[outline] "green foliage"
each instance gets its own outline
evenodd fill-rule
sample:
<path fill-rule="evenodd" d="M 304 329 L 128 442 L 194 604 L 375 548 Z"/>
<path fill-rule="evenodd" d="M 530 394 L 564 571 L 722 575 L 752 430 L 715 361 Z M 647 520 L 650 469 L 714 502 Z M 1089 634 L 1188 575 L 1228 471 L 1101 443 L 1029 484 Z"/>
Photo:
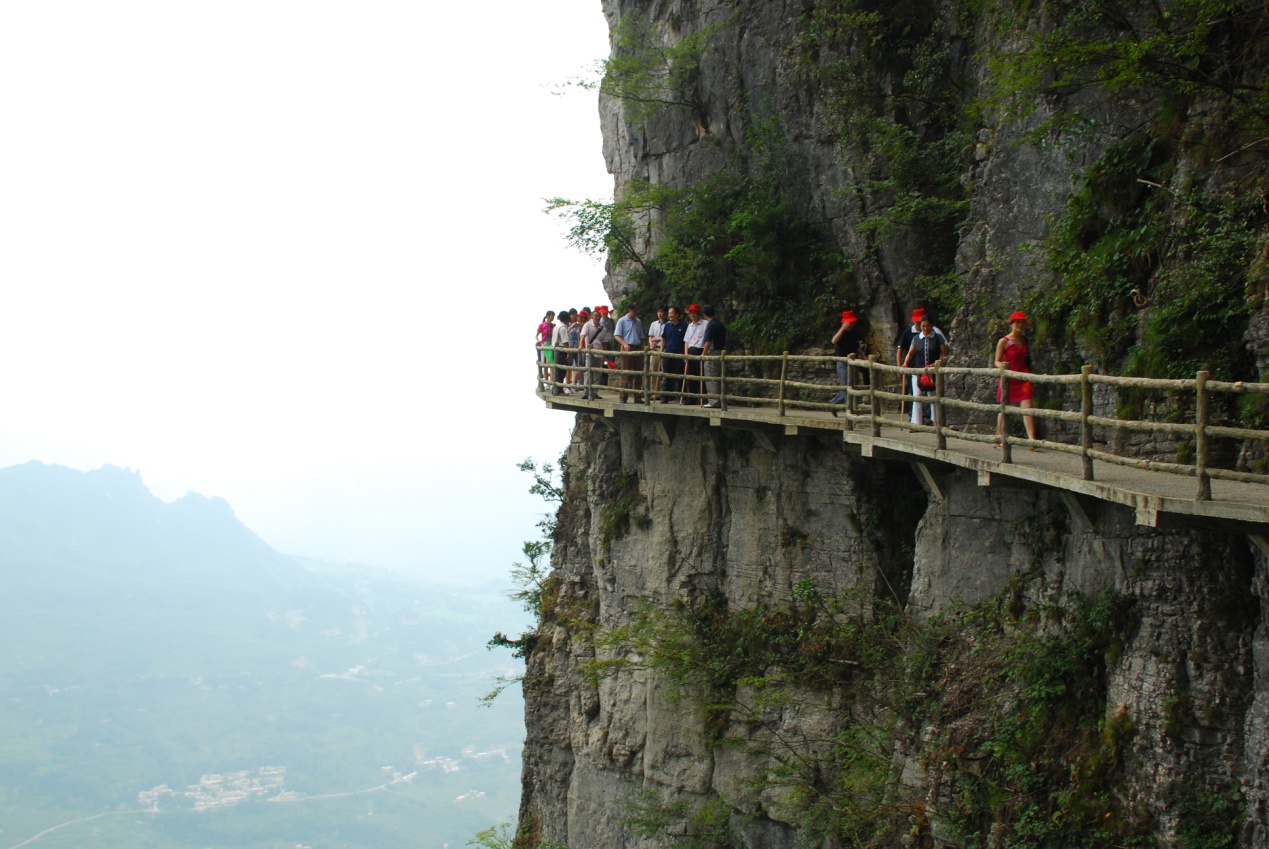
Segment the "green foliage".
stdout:
<path fill-rule="evenodd" d="M 682 798 L 671 802 L 655 790 L 645 790 L 625 800 L 626 813 L 621 822 L 632 835 L 643 839 L 660 841 L 662 845 L 692 849 L 741 849 L 744 845 L 731 826 L 733 810 L 722 797 L 713 796 L 701 803 L 694 803 Z"/>
<path fill-rule="evenodd" d="M 646 271 L 647 264 L 638 246 L 635 235 L 635 220 L 651 209 L 650 203 L 655 203 L 655 198 L 646 193 L 636 192 L 620 200 L 609 202 L 586 199 L 578 201 L 558 197 L 548 200 L 543 212 L 555 215 L 569 225 L 565 238 L 568 245 L 590 256 L 605 256 L 616 266 L 634 264 Z"/>
<path fill-rule="evenodd" d="M 515 638 L 498 630 L 487 644 L 488 649 L 511 648 L 513 657 L 526 658 L 537 645 L 539 624 L 554 605 L 559 586 L 558 581 L 551 572 L 549 564 L 553 538 L 556 530 L 556 517 L 548 513 L 537 525 L 543 533 L 539 539 L 524 542 L 522 551 L 528 563 L 514 563 L 511 576 L 515 588 L 507 597 L 520 603 L 534 618 L 533 626 Z M 530 493 L 538 496 L 548 503 L 562 503 L 565 493 L 567 468 L 563 454 L 556 465 L 544 463 L 540 466 L 530 457 L 518 464 L 518 469 L 531 475 L 534 481 L 529 489 Z M 518 677 L 500 678 L 494 689 L 481 699 L 484 704 L 489 705 L 509 686 L 522 680 Z"/>
<path fill-rule="evenodd" d="M 676 189 L 661 185 L 632 185 L 624 202 L 629 209 L 655 210 L 657 226 L 656 255 L 641 262 L 634 279 L 640 284 L 636 297 L 643 301 L 675 303 L 682 307 L 691 302 L 713 301 L 728 314 L 734 349 L 742 346 L 760 353 L 786 350 L 820 332 L 815 318 L 856 294 L 846 259 L 825 240 L 823 233 L 788 209 L 776 179 L 749 177 L 734 166 L 714 174 L 688 188 Z"/>
<path fill-rule="evenodd" d="M 1066 331 L 1089 344 L 1097 355 L 1114 361 L 1122 358 L 1136 341 L 1138 318 L 1132 294 L 1144 290 L 1157 267 L 1167 233 L 1166 218 L 1168 197 L 1139 180 L 1159 181 L 1166 178 L 1162 171 L 1171 160 L 1163 144 L 1147 137 L 1135 137 L 1110 147 L 1084 176 L 1082 186 L 1068 201 L 1065 214 L 1055 225 L 1047 248 L 1051 267 L 1062 276 L 1059 289 L 1033 297 L 1027 307 L 1051 323 L 1065 320 Z"/>
<path fill-rule="evenodd" d="M 623 470 L 614 485 L 604 495 L 599 520 L 599 529 L 601 545 L 605 552 L 610 551 L 612 542 L 623 537 L 629 532 L 632 520 L 641 528 L 646 529 L 650 520 L 645 513 L 636 515 L 646 501 L 639 492 L 638 477 L 631 472 Z"/>
<path fill-rule="evenodd" d="M 558 580 L 551 574 L 549 565 L 550 541 L 546 538 L 524 543 L 523 550 L 528 564 L 514 563 L 511 578 L 517 589 L 507 594 L 510 598 L 521 603 L 526 611 L 534 616 L 534 627 L 515 638 L 509 637 L 500 630 L 488 642 L 488 648 L 512 648 L 513 657 L 524 658 L 531 653 L 537 642 L 537 624 L 541 619 L 546 608 L 551 605 L 558 590 Z M 496 691 L 485 697 L 485 701 L 490 701 L 510 682 L 504 681 Z"/>
<path fill-rule="evenodd" d="M 1153 846 L 1147 835 L 1150 823 L 1143 813 L 1126 808 L 1116 791 L 1125 747 L 1136 726 L 1124 711 L 1107 716 L 1105 700 L 1107 657 L 1118 655 L 1116 645 L 1133 621 L 1131 607 L 1109 595 L 1095 602 L 1080 596 L 1069 596 L 1062 605 L 1038 609 L 1032 628 L 1020 627 L 1024 622 L 1000 616 L 995 605 L 974 610 L 962 624 L 973 628 L 972 654 L 961 651 L 949 659 L 957 674 L 957 686 L 943 693 L 935 708 L 948 732 L 936 751 L 955 801 L 943 814 L 969 847 L 994 845 L 1029 849 L 1059 845 Z M 975 689 L 998 694 L 991 703 L 976 702 L 964 691 L 967 683 Z"/>
<path fill-rule="evenodd" d="M 693 111 L 698 125 L 703 129 L 705 106 L 699 86 L 699 71 L 702 57 L 717 34 L 731 24 L 730 20 L 717 23 L 678 38 L 669 30 L 658 28 L 650 18 L 637 9 L 624 14 L 611 30 L 612 55 L 597 64 L 597 77 L 572 80 L 571 84 L 621 100 L 624 105 L 624 117 L 638 126 L 663 108 L 685 108 Z"/>
<path fill-rule="evenodd" d="M 1178 194 L 1166 189 L 1175 150 L 1169 141 L 1138 134 L 1110 147 L 1083 177 L 1082 185 L 1069 201 L 1064 216 L 1056 222 L 1046 247 L 1050 265 L 1060 276 L 1061 284 L 1051 291 L 1035 293 L 1026 304 L 1029 310 L 1044 317 L 1040 332 L 1086 346 L 1108 366 L 1122 366 L 1128 373 L 1157 377 L 1186 377 L 1204 368 L 1225 379 L 1246 378 L 1251 365 L 1242 346 L 1254 265 L 1269 218 L 1258 193 L 1234 186 L 1219 196 L 1193 189 Z"/>
<path fill-rule="evenodd" d="M 533 843 L 522 839 L 510 824 L 504 823 L 480 831 L 465 845 L 478 847 L 478 849 L 568 849 L 561 844 Z"/>
<path fill-rule="evenodd" d="M 1231 787 L 1214 790 L 1179 783 L 1170 795 L 1169 806 L 1178 816 L 1177 836 L 1179 849 L 1232 849 L 1239 846 L 1239 836 L 1246 816 L 1247 802 L 1239 788 Z"/>
<path fill-rule="evenodd" d="M 787 605 L 730 609 L 722 596 L 707 594 L 694 603 L 640 611 L 630 624 L 609 633 L 599 644 L 609 659 L 592 666 L 593 674 L 608 675 L 637 665 L 663 674 L 675 694 L 697 712 L 718 745 L 743 741 L 751 754 L 766 757 L 762 782 L 787 787 L 787 811 L 806 841 L 888 846 L 899 834 L 925 835 L 931 826 L 919 801 L 899 783 L 894 760 L 895 745 L 915 728 L 942 727 L 942 736 L 925 742 L 925 760 L 951 794 L 939 815 L 968 847 L 1036 847 L 1062 845 L 1146 846 L 1150 817 L 1126 805 L 1119 794 L 1123 754 L 1136 727 L 1126 712 L 1106 713 L 1106 674 L 1135 620 L 1131 607 L 1113 595 L 1096 600 L 1076 596 L 1027 612 L 1018 586 L 988 603 L 921 622 L 908 619 L 897 607 L 852 593 L 828 599 L 803 580 Z M 781 707 L 796 700 L 805 706 L 807 690 L 829 693 L 841 731 L 831 739 L 792 739 L 780 724 Z M 648 832 L 683 834 L 689 810 L 683 803 L 635 806 Z M 769 739 L 751 730 L 767 726 Z"/>
<path fill-rule="evenodd" d="M 949 315 L 960 305 L 959 284 L 948 287 L 959 227 L 968 210 L 968 190 L 961 177 L 968 165 L 966 154 L 973 140 L 971 116 L 965 111 L 964 44 L 958 23 L 946 4 L 925 0 L 834 0 L 820 4 L 802 20 L 801 39 L 804 67 L 824 103 L 828 120 L 839 140 L 840 153 L 852 169 L 864 178 L 862 206 L 868 211 L 860 230 L 881 239 L 906 233 L 917 234 L 924 279 L 913 284 Z M 960 11 L 968 17 L 967 2 Z"/>
<path fill-rule="evenodd" d="M 683 604 L 668 613 L 649 608 L 642 609 L 629 627 L 617 632 L 615 642 L 634 650 L 646 663 L 664 673 L 680 695 L 696 701 L 706 708 L 731 696 L 739 685 L 761 690 L 784 687 L 793 681 L 827 687 L 843 683 L 885 661 L 884 645 L 895 619 L 867 620 L 854 593 L 828 600 L 808 586 L 786 607 L 757 606 L 731 611 L 722 595 L 710 593 L 693 604 Z"/>
<path fill-rule="evenodd" d="M 562 476 L 565 472 L 565 457 L 563 454 L 557 464 L 543 463 L 539 469 L 532 458 L 527 458 L 516 466 L 519 470 L 530 474 L 534 477 L 534 482 L 529 489 L 529 493 L 540 497 L 550 503 L 559 503 L 563 501 L 564 493 Z"/>
<path fill-rule="evenodd" d="M 997 26 L 1019 32 L 1027 41 L 1023 50 L 997 53 L 990 64 L 995 87 L 993 102 L 1025 115 L 1045 96 L 1070 94 L 1091 87 L 1108 97 L 1145 96 L 1157 98 L 1166 115 L 1188 100 L 1203 98 L 1222 103 L 1228 111 L 1228 124 L 1251 139 L 1269 130 L 1269 91 L 1261 74 L 1269 51 L 1269 9 L 1255 0 L 1172 0 L 1166 4 L 1142 0 L 1102 0 L 1092 4 L 1077 0 L 1017 0 L 998 14 Z"/>

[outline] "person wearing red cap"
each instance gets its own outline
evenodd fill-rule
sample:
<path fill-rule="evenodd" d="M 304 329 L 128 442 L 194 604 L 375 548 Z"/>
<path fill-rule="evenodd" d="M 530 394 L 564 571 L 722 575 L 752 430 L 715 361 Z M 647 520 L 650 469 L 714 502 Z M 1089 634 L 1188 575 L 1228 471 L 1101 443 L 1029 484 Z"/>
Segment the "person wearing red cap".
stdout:
<path fill-rule="evenodd" d="M 704 351 L 706 324 L 701 321 L 701 311 L 699 306 L 693 303 L 688 308 L 689 324 L 686 331 L 685 340 L 688 356 L 700 357 Z M 683 404 L 699 404 L 701 391 L 701 359 L 686 361 Z M 698 396 L 689 402 L 687 395 Z"/>
<path fill-rule="evenodd" d="M 1009 316 L 1010 332 L 999 340 L 996 347 L 994 361 L 996 367 L 1015 372 L 1031 373 L 1028 341 L 1023 333 L 1029 318 L 1021 311 L 1015 311 Z M 998 386 L 997 402 L 1003 400 L 1007 383 L 1008 403 L 1018 403 L 1022 408 L 1032 408 L 1033 387 L 1029 381 L 1017 379 L 1003 379 Z M 1034 441 L 1037 437 L 1034 416 L 1026 415 L 1023 419 L 1028 438 Z M 998 416 L 998 435 L 1004 435 L 1005 417 L 1003 413 Z"/>
<path fill-rule="evenodd" d="M 601 320 L 601 314 L 597 311 L 588 315 L 586 310 L 582 310 L 578 318 L 590 318 L 581 329 L 581 344 L 585 357 L 584 389 L 583 398 L 587 400 L 598 400 L 598 393 L 596 389 L 603 372 L 607 339 Z"/>
<path fill-rule="evenodd" d="M 920 335 L 920 323 L 927 316 L 926 308 L 919 307 L 913 309 L 911 316 L 911 326 L 903 330 L 896 341 L 896 351 L 895 364 L 901 366 L 905 357 L 911 346 L 913 339 Z M 904 379 L 901 383 L 901 394 L 910 395 L 910 380 Z M 900 407 L 901 418 L 910 411 L 911 403 L 903 402 Z M 943 337 L 945 341 L 947 337 L 940 328 L 932 327 L 933 331 Z"/>
<path fill-rule="evenodd" d="M 862 341 L 858 332 L 858 319 L 853 310 L 842 311 L 840 327 L 831 339 L 834 350 L 834 356 L 841 358 L 853 357 L 862 352 Z M 845 359 L 838 359 L 835 364 L 839 387 L 843 387 L 830 399 L 829 404 L 843 404 L 847 403 L 848 369 Z M 834 417 L 838 416 L 835 409 L 830 411 Z"/>
<path fill-rule="evenodd" d="M 949 349 L 944 337 L 934 329 L 929 316 L 923 316 L 920 322 L 918 335 L 914 338 L 901 366 L 905 367 L 925 368 L 937 365 L 947 357 Z M 911 379 L 911 393 L 914 397 L 911 414 L 911 424 L 933 425 L 936 412 L 932 403 L 915 400 L 935 393 L 935 384 L 932 374 L 912 374 Z"/>
<path fill-rule="evenodd" d="M 613 339 L 615 327 L 615 323 L 610 314 L 610 308 L 606 305 L 596 306 L 596 311 L 600 317 L 600 324 L 604 331 L 604 338 L 602 346 L 605 351 L 610 351 L 614 349 Z M 604 367 L 600 371 L 598 378 L 601 385 L 607 386 L 609 382 L 609 369 L 616 369 L 616 364 L 611 356 L 604 354 Z"/>

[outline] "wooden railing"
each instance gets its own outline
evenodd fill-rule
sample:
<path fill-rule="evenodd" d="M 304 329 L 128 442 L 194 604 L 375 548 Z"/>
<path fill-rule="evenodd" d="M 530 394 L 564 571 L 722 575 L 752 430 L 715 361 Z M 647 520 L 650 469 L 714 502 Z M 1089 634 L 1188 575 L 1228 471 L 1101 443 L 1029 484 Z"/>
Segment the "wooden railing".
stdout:
<path fill-rule="evenodd" d="M 842 418 L 846 430 L 865 429 L 880 437 L 882 425 L 934 434 L 937 450 L 946 450 L 948 438 L 1000 445 L 1003 463 L 1013 462 L 1013 447 L 1022 446 L 1078 455 L 1084 480 L 1092 480 L 1096 461 L 1197 478 L 1196 500 L 1210 500 L 1212 479 L 1269 484 L 1269 473 L 1222 468 L 1214 464 L 1213 439 L 1224 439 L 1259 445 L 1256 462 L 1263 468 L 1269 460 L 1269 431 L 1213 421 L 1213 398 L 1249 395 L 1269 399 L 1269 383 L 1213 381 L 1205 370 L 1190 379 L 1157 379 L 1102 375 L 1085 365 L 1078 374 L 1046 375 L 997 369 L 942 366 L 904 368 L 869 359 L 806 355 L 737 355 L 726 352 L 710 357 L 642 352 L 639 369 L 609 368 L 606 361 L 621 365 L 622 353 L 607 351 L 585 358 L 585 351 L 571 351 L 577 362 L 554 366 L 548 380 L 542 378 L 543 363 L 538 363 L 539 387 L 553 392 L 597 390 L 622 392 L 618 385 L 623 376 L 637 378 L 641 388 L 624 391 L 637 402 L 646 403 L 655 395 L 659 403 L 709 403 L 722 410 L 737 407 L 773 408 L 777 417 L 786 418 L 794 411 L 826 411 Z M 1165 408 L 1175 420 L 1168 421 L 1100 415 L 1094 412 L 1095 387 L 1108 387 L 1112 392 L 1171 393 L 1175 396 Z M 1110 434 L 1164 435 L 1192 454 L 1192 462 L 1169 462 L 1109 450 Z M 1075 398 L 1080 409 L 1024 408 L 1007 403 L 1009 380 L 1056 387 Z M 934 406 L 933 425 L 904 422 L 891 412 L 915 399 L 900 388 L 913 375 L 932 375 L 933 393 L 918 400 Z M 1072 435 L 1071 441 L 1010 436 L 1008 421 L 1026 416 L 1056 424 L 1054 430 Z M 964 386 L 1005 386 L 1000 402 L 987 403 L 956 397 L 948 391 L 949 377 Z M 653 367 L 653 359 L 684 362 L 686 374 L 670 374 Z M 845 391 L 846 403 L 834 404 L 808 397 Z M 847 366 L 847 386 L 840 386 L 833 370 L 840 361 Z M 998 415 L 1007 423 L 1001 435 L 994 433 Z M 831 383 L 806 379 L 827 373 L 833 377 Z M 949 425 L 949 413 L 960 413 L 958 426 Z M 599 386 L 601 376 L 607 376 L 607 386 Z"/>

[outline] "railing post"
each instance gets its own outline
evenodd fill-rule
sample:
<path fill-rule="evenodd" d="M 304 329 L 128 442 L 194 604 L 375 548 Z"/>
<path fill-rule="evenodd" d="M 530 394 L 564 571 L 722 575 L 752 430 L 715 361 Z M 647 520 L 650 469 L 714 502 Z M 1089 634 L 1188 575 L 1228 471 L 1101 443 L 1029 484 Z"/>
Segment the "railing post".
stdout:
<path fill-rule="evenodd" d="M 788 358 L 789 354 L 786 350 L 782 356 L 780 381 L 778 388 L 778 403 L 777 408 L 779 417 L 783 418 L 785 414 L 785 395 L 788 365 Z"/>
<path fill-rule="evenodd" d="M 1007 414 L 1009 395 L 1009 382 L 1005 374 L 1006 368 L 1001 366 L 998 386 L 999 398 L 999 426 L 1002 448 L 1002 463 L 1012 463 L 1012 452 L 1009 434 L 1009 423 Z"/>
<path fill-rule="evenodd" d="M 1081 391 L 1081 447 L 1080 452 L 1082 468 L 1082 475 L 1084 480 L 1094 480 L 1093 460 L 1089 453 L 1092 445 L 1092 426 L 1089 419 L 1092 414 L 1093 400 L 1092 386 L 1090 378 L 1093 369 L 1092 365 L 1083 365 L 1081 369 L 1080 387 Z"/>
<path fill-rule="evenodd" d="M 854 430 L 854 424 L 852 419 L 855 409 L 854 396 L 850 393 L 855 383 L 855 369 L 853 357 L 847 359 L 846 366 L 847 379 L 845 391 L 846 395 L 845 416 L 845 429 L 850 430 Z"/>
<path fill-rule="evenodd" d="M 643 370 L 642 389 L 642 397 L 645 405 L 651 405 L 650 376 L 650 364 L 652 356 L 652 350 L 649 348 L 644 350 L 642 361 Z"/>
<path fill-rule="evenodd" d="M 870 414 L 872 437 L 880 437 L 880 401 L 876 394 L 877 373 L 875 369 L 876 361 L 876 355 L 869 355 L 869 364 L 870 379 L 869 388 Z"/>
<path fill-rule="evenodd" d="M 727 408 L 726 374 L 727 374 L 726 362 L 727 352 L 724 350 L 720 352 L 719 368 L 720 408 L 725 412 Z"/>
<path fill-rule="evenodd" d="M 1211 481 L 1207 472 L 1209 452 L 1207 428 L 1210 420 L 1210 396 L 1206 385 L 1209 378 L 1209 371 L 1199 371 L 1196 376 L 1196 428 L 1195 432 L 1196 448 L 1196 474 L 1198 482 L 1197 500 L 1207 501 L 1212 499 Z"/>
<path fill-rule="evenodd" d="M 583 351 L 582 355 L 584 359 L 583 396 L 584 400 L 593 400 L 592 393 L 594 385 L 593 381 L 594 377 L 591 362 L 592 364 L 591 348 L 587 347 L 579 350 Z"/>
<path fill-rule="evenodd" d="M 944 429 L 944 409 L 943 405 L 944 393 L 944 378 L 941 364 L 936 363 L 934 367 L 935 393 L 934 417 L 936 440 L 936 450 L 946 450 L 947 444 Z"/>

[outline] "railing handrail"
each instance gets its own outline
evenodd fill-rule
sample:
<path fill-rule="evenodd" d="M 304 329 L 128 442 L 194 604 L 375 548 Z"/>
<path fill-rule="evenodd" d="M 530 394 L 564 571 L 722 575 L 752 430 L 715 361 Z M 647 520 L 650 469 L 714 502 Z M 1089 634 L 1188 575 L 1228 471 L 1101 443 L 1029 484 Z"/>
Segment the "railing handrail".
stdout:
<path fill-rule="evenodd" d="M 1193 378 L 1171 379 L 1102 375 L 1086 364 L 1077 374 L 1041 374 L 989 367 L 950 366 L 941 362 L 922 367 L 904 367 L 869 358 L 806 354 L 752 355 L 721 351 L 716 355 L 679 354 L 645 349 L 627 352 L 602 349 L 604 359 L 636 355 L 644 358 L 639 369 L 604 368 L 606 375 L 640 377 L 644 386 L 628 391 L 641 401 L 663 393 L 648 386 L 652 379 L 664 378 L 667 373 L 651 371 L 651 356 L 684 362 L 684 374 L 671 376 L 681 381 L 678 397 L 717 401 L 720 409 L 737 404 L 775 405 L 778 418 L 787 418 L 790 407 L 805 410 L 841 411 L 847 430 L 862 422 L 878 437 L 883 419 L 881 401 L 909 402 L 914 396 L 879 386 L 879 377 L 901 385 L 912 375 L 929 374 L 935 378 L 934 395 L 925 396 L 936 410 L 934 426 L 904 423 L 911 431 L 935 433 L 938 450 L 945 450 L 948 436 L 974 442 L 999 442 L 1004 463 L 1012 462 L 1012 449 L 1018 445 L 1080 455 L 1083 479 L 1093 480 L 1093 460 L 1156 470 L 1197 478 L 1196 500 L 1211 500 L 1211 479 L 1269 484 L 1269 474 L 1213 468 L 1210 445 L 1213 438 L 1269 441 L 1269 430 L 1211 423 L 1211 400 L 1214 393 L 1269 395 L 1269 382 L 1215 381 L 1203 370 Z M 1140 390 L 1195 393 L 1193 421 L 1160 421 L 1094 414 L 1093 386 Z M 949 427 L 945 419 L 948 410 L 1001 415 L 1006 420 L 1026 416 L 1078 425 L 1079 444 L 1010 436 L 1006 426 L 1000 436 Z M 1194 463 L 1173 463 L 1118 454 L 1094 446 L 1093 428 L 1193 438 Z M 1079 411 L 1020 406 L 1008 403 L 1007 383 L 1013 380 L 1078 388 Z M 946 382 L 949 377 L 977 378 L 989 386 L 993 381 L 1006 385 L 998 400 L 988 403 L 947 396 Z M 849 386 L 811 382 L 790 377 L 791 366 L 835 365 L 846 362 Z M 837 391 L 845 394 L 845 405 L 791 398 L 790 392 Z M 594 372 L 590 356 L 582 362 L 553 367 L 575 375 Z M 539 370 L 545 367 L 542 351 L 585 354 L 589 350 L 537 345 Z M 772 389 L 772 397 L 727 392 L 734 387 Z M 779 378 L 755 376 L 756 372 L 779 363 Z M 856 412 L 854 399 L 867 398 L 867 412 Z M 539 372 L 539 385 L 562 386 L 554 372 L 549 381 L 543 381 Z M 867 387 L 854 385 L 860 373 L 868 374 Z M 717 374 L 705 374 L 705 362 L 717 366 Z"/>

